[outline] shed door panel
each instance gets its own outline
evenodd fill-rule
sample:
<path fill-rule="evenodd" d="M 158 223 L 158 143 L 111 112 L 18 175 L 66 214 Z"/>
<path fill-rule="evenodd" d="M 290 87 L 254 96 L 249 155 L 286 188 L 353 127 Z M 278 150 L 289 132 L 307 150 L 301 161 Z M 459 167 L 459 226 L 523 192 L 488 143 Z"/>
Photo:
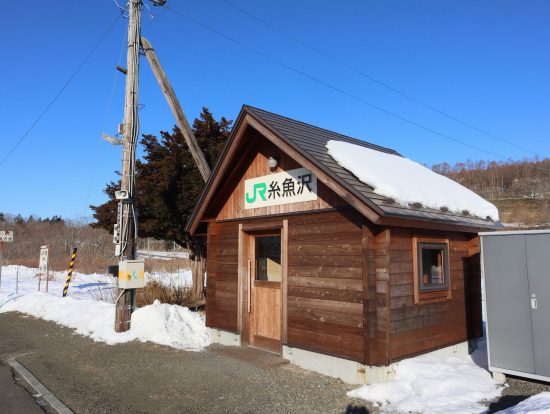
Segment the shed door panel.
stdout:
<path fill-rule="evenodd" d="M 535 371 L 537 375 L 550 376 L 550 234 L 533 234 L 526 236 L 526 241 L 527 263 L 530 293 L 536 295 L 537 309 L 532 309 L 531 313 L 533 329 L 533 336 L 535 359 Z"/>
<path fill-rule="evenodd" d="M 529 373 L 535 373 L 528 280 L 527 276 L 527 264 L 525 248 L 525 239 L 523 235 L 511 236 L 491 236 L 483 238 L 483 248 L 485 267 L 486 302 L 491 366 L 504 368 Z"/>

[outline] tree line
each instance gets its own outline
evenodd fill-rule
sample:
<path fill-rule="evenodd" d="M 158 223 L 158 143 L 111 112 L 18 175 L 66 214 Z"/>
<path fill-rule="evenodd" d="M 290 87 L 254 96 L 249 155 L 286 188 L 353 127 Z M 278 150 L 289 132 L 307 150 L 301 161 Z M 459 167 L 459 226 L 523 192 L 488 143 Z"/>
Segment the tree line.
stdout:
<path fill-rule="evenodd" d="M 433 165 L 432 170 L 456 181 L 489 200 L 516 199 L 550 199 L 550 158 L 543 159 L 535 158 L 516 161 L 512 160 L 502 161 L 473 161 L 459 162 L 453 165 L 442 163 Z"/>
<path fill-rule="evenodd" d="M 10 243 L 4 243 L 4 264 L 16 264 L 31 267 L 38 267 L 39 252 L 41 245 L 50 245 L 49 266 L 50 270 L 62 271 L 67 269 L 73 246 L 78 248 L 77 268 L 80 272 L 89 273 L 104 271 L 108 265 L 113 264 L 113 252 L 112 235 L 101 229 L 92 228 L 84 221 L 78 221 L 66 220 L 56 215 L 50 218 L 41 218 L 30 215 L 26 220 L 20 214 L 13 216 L 0 213 L 0 230 L 14 230 L 14 241 Z"/>

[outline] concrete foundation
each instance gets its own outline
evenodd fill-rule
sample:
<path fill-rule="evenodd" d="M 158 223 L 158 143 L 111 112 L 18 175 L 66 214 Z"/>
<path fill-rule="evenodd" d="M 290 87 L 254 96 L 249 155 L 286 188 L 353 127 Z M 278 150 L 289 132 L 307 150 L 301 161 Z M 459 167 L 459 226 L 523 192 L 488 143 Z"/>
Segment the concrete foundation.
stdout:
<path fill-rule="evenodd" d="M 504 373 L 498 372 L 493 371 L 492 374 L 493 379 L 499 384 L 504 384 L 506 381 L 506 377 Z"/>
<path fill-rule="evenodd" d="M 347 383 L 354 384 L 361 384 L 386 381 L 392 379 L 395 373 L 392 366 L 382 367 L 375 367 L 363 365 L 357 362 L 352 361 L 336 357 L 286 346 L 283 346 L 283 358 L 287 359 L 293 364 L 305 369 L 317 372 L 334 378 L 338 378 Z"/>
<path fill-rule="evenodd" d="M 213 328 L 209 328 L 212 343 L 219 344 L 226 346 L 241 346 L 241 339 L 239 334 L 237 334 L 217 329 Z"/>
<path fill-rule="evenodd" d="M 369 384 L 387 381 L 394 379 L 396 369 L 400 362 L 393 363 L 387 366 L 369 366 L 345 359 L 291 347 L 283 346 L 283 357 L 292 363 L 305 369 L 317 372 L 331 377 L 338 378 L 347 383 L 352 384 Z M 468 355 L 472 345 L 466 341 L 461 343 L 427 353 L 432 355 L 464 357 Z"/>
<path fill-rule="evenodd" d="M 283 345 L 282 350 L 282 357 L 291 363 L 305 369 L 323 374 L 334 378 L 338 378 L 347 383 L 352 384 L 369 384 L 387 381 L 394 379 L 396 369 L 400 362 L 393 363 L 387 366 L 368 366 L 354 361 Z M 433 355 L 466 357 L 475 347 L 475 343 L 466 341 L 461 343 L 427 353 Z M 241 339 L 240 335 L 213 328 L 210 328 L 210 332 L 213 343 L 229 346 L 241 346 Z"/>

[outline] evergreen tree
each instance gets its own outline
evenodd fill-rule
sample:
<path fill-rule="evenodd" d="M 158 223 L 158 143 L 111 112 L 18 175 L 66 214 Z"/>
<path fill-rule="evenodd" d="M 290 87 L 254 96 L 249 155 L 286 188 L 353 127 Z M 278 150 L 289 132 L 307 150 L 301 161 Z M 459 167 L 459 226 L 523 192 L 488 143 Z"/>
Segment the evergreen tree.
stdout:
<path fill-rule="evenodd" d="M 183 247 L 191 249 L 198 268 L 194 269 L 195 290 L 197 296 L 202 296 L 202 288 L 198 291 L 197 285 L 202 286 L 202 275 L 197 281 L 195 274 L 202 274 L 206 252 L 204 239 L 191 237 L 183 231 L 197 200 L 204 188 L 205 184 L 180 130 L 176 126 L 171 133 L 161 132 L 160 139 L 153 135 L 144 135 L 140 141 L 144 149 L 144 158 L 136 162 L 136 191 L 134 202 L 138 215 L 138 232 L 140 237 L 150 237 L 172 241 Z M 232 122 L 222 117 L 218 122 L 207 108 L 203 108 L 199 118 L 194 120 L 193 129 L 197 142 L 211 168 L 214 166 L 230 133 Z M 90 206 L 94 213 L 95 222 L 92 226 L 105 228 L 111 233 L 116 222 L 117 203 L 113 193 L 120 188 L 120 181 L 108 183 L 104 191 L 110 200 L 100 206 Z"/>

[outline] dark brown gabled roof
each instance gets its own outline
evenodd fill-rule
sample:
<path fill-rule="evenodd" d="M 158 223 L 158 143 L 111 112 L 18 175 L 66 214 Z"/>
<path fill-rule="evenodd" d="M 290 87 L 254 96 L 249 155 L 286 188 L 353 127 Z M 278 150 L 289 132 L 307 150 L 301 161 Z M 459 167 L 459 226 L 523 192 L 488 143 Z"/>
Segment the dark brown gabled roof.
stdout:
<path fill-rule="evenodd" d="M 432 222 L 471 229 L 493 229 L 497 225 L 491 220 L 427 208 L 420 206 L 401 206 L 386 197 L 374 193 L 373 188 L 362 182 L 353 174 L 338 164 L 328 153 L 326 145 L 330 140 L 344 141 L 378 151 L 400 156 L 396 151 L 298 121 L 249 106 L 244 105 L 240 112 L 231 135 L 218 163 L 214 169 L 203 193 L 200 198 L 187 226 L 188 230 L 196 228 L 196 220 L 200 205 L 206 201 L 205 197 L 212 185 L 214 176 L 218 173 L 221 165 L 244 119 L 249 116 L 256 122 L 290 147 L 321 170 L 341 187 L 367 206 L 381 218 L 380 224 L 389 223 L 394 224 L 395 219 L 411 219 L 426 222 Z"/>

